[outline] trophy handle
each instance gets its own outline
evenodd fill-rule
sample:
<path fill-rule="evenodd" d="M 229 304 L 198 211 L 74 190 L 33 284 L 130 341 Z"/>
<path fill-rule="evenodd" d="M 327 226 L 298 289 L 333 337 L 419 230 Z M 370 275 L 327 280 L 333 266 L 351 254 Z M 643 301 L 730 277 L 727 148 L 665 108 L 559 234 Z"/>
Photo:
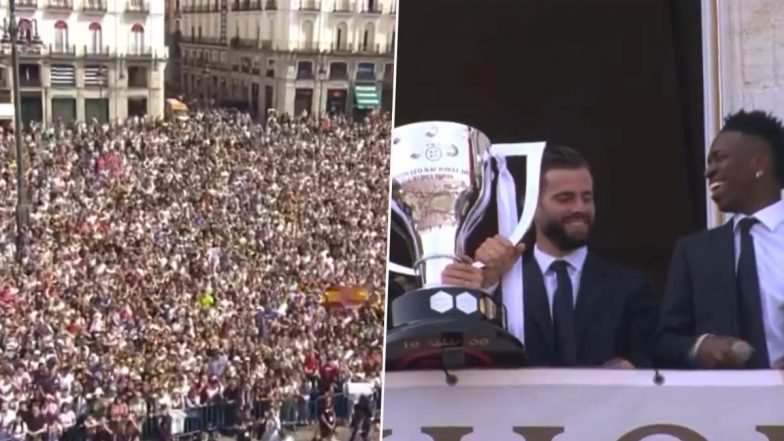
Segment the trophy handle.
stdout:
<path fill-rule="evenodd" d="M 409 276 L 419 276 L 419 272 L 412 268 L 407 267 L 388 261 L 387 264 L 387 271 Z"/>
<path fill-rule="evenodd" d="M 419 276 L 419 272 L 415 268 L 408 267 L 392 262 L 387 259 L 387 271 L 409 276 Z M 393 198 L 390 198 L 390 216 L 391 218 L 392 212 L 396 212 L 399 218 L 404 221 L 402 225 L 406 231 L 413 239 L 414 236 L 412 226 L 405 222 L 406 217 L 403 210 Z M 413 241 L 412 245 L 417 252 L 420 248 L 418 242 Z M 390 231 L 392 222 L 390 219 Z"/>
<path fill-rule="evenodd" d="M 516 245 L 521 242 L 526 233 L 532 225 L 538 201 L 541 173 L 541 164 L 546 142 L 534 142 L 532 143 L 522 143 L 496 144 L 491 147 L 491 154 L 494 156 L 525 156 L 527 165 L 526 170 L 526 196 L 531 195 L 535 195 L 535 197 L 525 197 L 522 213 L 517 225 L 508 239 L 512 244 Z"/>

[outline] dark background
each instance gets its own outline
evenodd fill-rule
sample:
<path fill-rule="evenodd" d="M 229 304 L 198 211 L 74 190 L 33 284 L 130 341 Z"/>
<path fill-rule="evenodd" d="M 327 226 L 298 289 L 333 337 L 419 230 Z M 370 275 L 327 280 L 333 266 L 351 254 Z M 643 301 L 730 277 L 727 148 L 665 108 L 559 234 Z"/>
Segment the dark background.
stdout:
<path fill-rule="evenodd" d="M 601 257 L 643 270 L 661 287 L 676 238 L 705 228 L 704 149 L 700 0 L 400 0 L 399 10 L 395 115 L 395 125 L 434 119 L 461 122 L 481 129 L 494 142 L 549 141 L 568 145 L 582 152 L 593 166 L 598 220 L 591 246 Z"/>

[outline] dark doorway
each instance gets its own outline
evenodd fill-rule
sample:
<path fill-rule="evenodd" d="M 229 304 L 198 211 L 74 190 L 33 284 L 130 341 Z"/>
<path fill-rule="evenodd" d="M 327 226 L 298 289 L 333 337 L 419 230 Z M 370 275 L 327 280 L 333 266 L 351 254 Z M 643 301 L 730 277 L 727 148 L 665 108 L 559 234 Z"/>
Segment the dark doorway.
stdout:
<path fill-rule="evenodd" d="M 382 90 L 381 95 L 381 109 L 386 112 L 392 112 L 393 108 L 393 88 L 385 85 Z"/>
<path fill-rule="evenodd" d="M 259 113 L 259 98 L 260 88 L 258 83 L 251 83 L 251 98 L 250 113 L 254 119 L 258 117 Z"/>
<path fill-rule="evenodd" d="M 308 114 L 312 114 L 313 94 L 313 89 L 298 88 L 295 92 L 294 112 L 295 116 L 301 116 L 303 112 L 307 111 Z"/>
<path fill-rule="evenodd" d="M 397 125 L 424 120 L 446 120 L 467 123 L 485 132 L 495 143 L 548 140 L 578 148 L 591 162 L 595 177 L 597 220 L 592 249 L 607 259 L 645 270 L 660 284 L 668 266 L 675 239 L 706 227 L 703 164 L 701 21 L 699 0 L 607 0 L 509 1 L 455 0 L 445 9 L 440 0 L 405 0 L 399 14 L 395 117 Z M 453 33 L 446 29 L 472 29 L 468 32 Z"/>
<path fill-rule="evenodd" d="M 147 115 L 147 99 L 143 97 L 135 97 L 131 98 L 128 98 L 128 116 L 131 117 L 137 116 L 138 117 L 143 117 Z"/>
<path fill-rule="evenodd" d="M 105 123 L 109 121 L 109 99 L 89 99 L 89 98 L 85 100 L 85 118 L 88 122 L 94 119 L 101 123 Z"/>
<path fill-rule="evenodd" d="M 56 98 L 52 98 L 51 103 L 52 120 L 55 122 L 59 121 L 62 122 L 71 122 L 75 121 L 77 116 L 76 107 L 76 99 L 65 97 L 58 97 Z"/>
<path fill-rule="evenodd" d="M 331 114 L 345 114 L 347 106 L 347 89 L 329 89 L 327 99 L 327 112 Z"/>
<path fill-rule="evenodd" d="M 22 123 L 26 128 L 32 122 L 43 122 L 43 112 L 42 97 L 40 92 L 21 92 L 21 119 Z"/>
<path fill-rule="evenodd" d="M 268 113 L 270 109 L 274 107 L 274 90 L 273 86 L 265 86 L 264 107 L 263 111 L 264 113 L 264 120 L 266 121 L 268 117 Z"/>

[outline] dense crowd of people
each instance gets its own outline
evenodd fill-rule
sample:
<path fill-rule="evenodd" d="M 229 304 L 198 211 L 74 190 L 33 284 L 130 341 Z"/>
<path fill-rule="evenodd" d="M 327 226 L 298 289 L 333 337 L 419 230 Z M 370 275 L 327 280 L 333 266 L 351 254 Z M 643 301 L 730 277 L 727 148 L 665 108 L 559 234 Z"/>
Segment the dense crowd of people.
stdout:
<path fill-rule="evenodd" d="M 388 160 L 390 121 L 386 114 L 372 114 L 358 122 L 341 117 L 320 118 L 271 116 L 265 124 L 256 124 L 245 114 L 218 110 L 193 113 L 189 121 L 131 120 L 111 124 L 81 123 L 32 128 L 23 137 L 30 214 L 19 263 L 15 258 L 16 159 L 13 136 L 7 132 L 0 137 L 0 350 L 0 438 L 63 439 L 78 426 L 92 438 L 137 439 L 144 420 L 177 409 L 193 409 L 216 404 L 230 404 L 239 416 L 260 406 L 303 420 L 307 400 L 347 381 L 378 382 L 381 368 Z M 333 285 L 362 287 L 371 294 L 368 302 L 355 308 L 325 308 L 320 301 L 325 290 Z"/>

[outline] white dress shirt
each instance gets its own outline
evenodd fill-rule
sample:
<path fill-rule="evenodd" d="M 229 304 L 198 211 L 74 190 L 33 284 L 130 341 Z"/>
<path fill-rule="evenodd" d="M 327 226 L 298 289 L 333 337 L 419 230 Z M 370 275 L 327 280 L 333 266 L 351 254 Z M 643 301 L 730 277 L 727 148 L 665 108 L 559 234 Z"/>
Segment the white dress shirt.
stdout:
<path fill-rule="evenodd" d="M 580 281 L 583 269 L 588 252 L 587 247 L 582 247 L 561 258 L 555 257 L 543 251 L 536 244 L 533 254 L 543 274 L 544 283 L 547 293 L 551 316 L 552 318 L 555 292 L 558 285 L 556 272 L 550 267 L 556 260 L 562 260 L 568 263 L 568 271 L 571 281 L 573 289 L 573 300 L 576 304 L 578 294 L 580 286 Z"/>
<path fill-rule="evenodd" d="M 760 289 L 760 297 L 762 309 L 762 315 L 769 357 L 772 367 L 777 367 L 784 363 L 784 201 L 780 201 L 759 211 L 751 216 L 760 221 L 751 228 L 750 233 L 754 240 L 755 253 Z M 734 226 L 735 251 L 736 259 L 736 272 L 740 254 L 740 232 L 737 224 L 747 216 L 741 215 L 734 215 Z"/>

